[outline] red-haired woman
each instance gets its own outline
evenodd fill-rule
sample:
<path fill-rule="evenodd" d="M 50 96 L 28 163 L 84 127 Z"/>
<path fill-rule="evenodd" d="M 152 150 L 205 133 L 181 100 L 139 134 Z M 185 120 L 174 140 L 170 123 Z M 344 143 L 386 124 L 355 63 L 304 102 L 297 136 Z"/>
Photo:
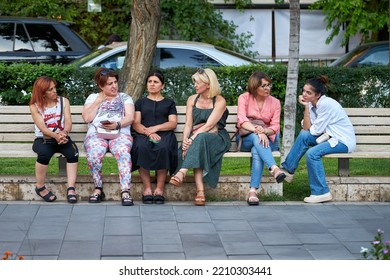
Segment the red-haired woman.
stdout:
<path fill-rule="evenodd" d="M 57 95 L 56 86 L 56 81 L 49 77 L 43 76 L 36 79 L 33 86 L 32 95 L 30 102 L 30 111 L 35 124 L 35 134 L 36 138 L 33 145 L 33 151 L 37 153 L 37 158 L 35 166 L 36 182 L 35 192 L 47 202 L 52 202 L 57 199 L 56 195 L 47 189 L 45 185 L 45 181 L 49 162 L 52 156 L 58 152 L 64 155 L 67 160 L 67 181 L 68 185 L 67 192 L 67 201 L 70 203 L 77 203 L 77 198 L 75 188 L 77 173 L 79 152 L 77 147 L 68 135 L 72 128 L 72 121 L 71 117 L 70 104 L 68 99 Z"/>

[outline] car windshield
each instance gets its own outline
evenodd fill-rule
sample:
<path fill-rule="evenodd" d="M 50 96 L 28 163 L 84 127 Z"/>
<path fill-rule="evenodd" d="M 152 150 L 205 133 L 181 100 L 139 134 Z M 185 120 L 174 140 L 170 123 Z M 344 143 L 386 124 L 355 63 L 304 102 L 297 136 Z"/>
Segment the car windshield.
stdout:
<path fill-rule="evenodd" d="M 256 60 L 241 54 L 218 46 L 215 46 L 215 50 L 216 49 L 229 54 L 237 57 L 244 60 L 249 62 L 250 63 L 258 64 L 258 60 L 257 62 Z"/>
<path fill-rule="evenodd" d="M 74 66 L 79 67 L 85 63 L 98 56 L 112 49 L 108 48 L 101 48 L 103 49 L 96 50 L 78 59 L 73 61 L 71 64 L 76 65 Z"/>

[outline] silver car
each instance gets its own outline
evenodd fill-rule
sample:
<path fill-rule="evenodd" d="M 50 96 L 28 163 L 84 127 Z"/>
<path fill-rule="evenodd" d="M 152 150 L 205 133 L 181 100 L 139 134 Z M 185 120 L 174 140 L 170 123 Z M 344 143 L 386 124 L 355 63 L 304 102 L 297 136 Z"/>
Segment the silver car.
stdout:
<path fill-rule="evenodd" d="M 162 69 L 182 66 L 198 68 L 202 68 L 210 66 L 237 66 L 253 64 L 258 62 L 250 58 L 234 52 L 214 46 L 210 44 L 188 41 L 181 41 L 159 40 L 157 44 L 156 51 L 153 62 L 154 66 Z M 121 69 L 124 62 L 127 46 L 127 42 L 121 42 L 119 43 L 114 43 L 96 51 L 77 60 L 71 63 L 79 67 L 101 67 L 110 68 L 114 70 Z"/>

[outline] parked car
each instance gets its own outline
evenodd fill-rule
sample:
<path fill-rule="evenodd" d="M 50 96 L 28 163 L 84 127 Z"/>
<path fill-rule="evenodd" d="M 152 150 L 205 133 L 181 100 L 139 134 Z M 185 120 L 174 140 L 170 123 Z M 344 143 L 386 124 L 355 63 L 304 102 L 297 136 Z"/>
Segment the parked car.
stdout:
<path fill-rule="evenodd" d="M 378 42 L 363 44 L 359 46 L 347 53 L 340 57 L 329 65 L 332 67 L 336 66 L 351 67 L 361 67 L 381 65 L 389 65 L 389 41 L 382 41 Z"/>
<path fill-rule="evenodd" d="M 248 57 L 209 44 L 189 41 L 181 41 L 159 40 L 156 47 L 156 54 L 154 57 L 153 66 L 164 69 L 166 68 L 184 66 L 198 68 L 210 66 L 234 66 L 247 65 L 258 62 Z M 72 62 L 72 64 L 81 67 L 89 67 L 93 66 L 110 68 L 116 70 L 122 68 L 124 61 L 127 48 L 127 42 L 121 42 L 119 43 L 114 43 Z"/>
<path fill-rule="evenodd" d="M 59 63 L 66 64 L 77 58 L 81 57 L 91 52 L 91 47 L 75 32 L 71 28 L 71 23 L 68 22 L 37 18 L 5 17 L 0 17 L 0 62 L 10 63 L 15 62 L 44 63 L 54 64 Z"/>

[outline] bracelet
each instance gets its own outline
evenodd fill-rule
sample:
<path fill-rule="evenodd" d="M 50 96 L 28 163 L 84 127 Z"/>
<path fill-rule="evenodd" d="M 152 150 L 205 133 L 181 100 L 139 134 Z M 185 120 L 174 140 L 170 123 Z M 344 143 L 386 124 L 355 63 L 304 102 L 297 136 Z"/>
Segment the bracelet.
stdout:
<path fill-rule="evenodd" d="M 119 121 L 117 123 L 116 130 L 119 130 L 121 127 L 121 125 Z"/>
<path fill-rule="evenodd" d="M 195 140 L 191 137 L 190 136 L 189 140 L 193 141 Z"/>

